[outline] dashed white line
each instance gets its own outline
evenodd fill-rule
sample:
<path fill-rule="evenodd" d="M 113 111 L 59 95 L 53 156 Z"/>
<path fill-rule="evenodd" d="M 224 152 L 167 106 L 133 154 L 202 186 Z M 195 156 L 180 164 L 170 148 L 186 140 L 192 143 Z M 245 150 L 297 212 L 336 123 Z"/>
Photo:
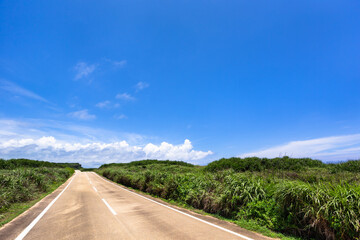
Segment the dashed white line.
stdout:
<path fill-rule="evenodd" d="M 117 214 L 111 207 L 104 198 L 103 200 L 102 198 L 102 200 L 112 213 L 113 215 L 117 215 Z"/>
<path fill-rule="evenodd" d="M 69 186 L 75 177 L 76 175 L 76 173 L 68 184 L 56 198 L 40 213 L 25 229 L 19 234 L 15 240 L 22 240 L 30 231 L 36 224 L 44 215 L 56 201 L 65 191 Z"/>
<path fill-rule="evenodd" d="M 237 236 L 244 239 L 249 240 L 255 240 L 251 238 L 235 232 L 217 225 L 206 221 L 204 220 L 191 215 L 183 212 L 171 207 L 158 202 L 146 197 L 139 194 L 131 191 L 118 185 L 114 183 L 109 180 L 107 180 L 97 174 L 93 172 L 91 173 L 93 173 L 97 176 L 103 180 L 108 182 L 122 189 L 140 197 L 145 199 L 162 206 L 179 213 L 187 216 L 194 219 L 209 225 L 224 231 Z M 104 199 L 103 200 L 107 206 L 111 209 L 109 205 L 106 203 Z"/>
<path fill-rule="evenodd" d="M 93 188 L 96 193 L 97 192 L 99 191 L 95 188 L 95 187 L 94 185 Z"/>
<path fill-rule="evenodd" d="M 92 185 L 92 182 L 89 177 L 87 171 L 85 174 L 91 185 Z"/>

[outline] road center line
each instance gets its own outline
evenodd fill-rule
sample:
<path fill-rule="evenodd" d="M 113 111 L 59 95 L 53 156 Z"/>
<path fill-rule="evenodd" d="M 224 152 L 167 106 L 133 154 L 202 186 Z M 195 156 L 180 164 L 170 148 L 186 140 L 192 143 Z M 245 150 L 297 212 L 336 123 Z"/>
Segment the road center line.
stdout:
<path fill-rule="evenodd" d="M 251 238 L 235 232 L 225 228 L 209 222 L 191 215 L 171 207 L 158 202 L 146 197 L 122 187 L 109 180 L 105 179 L 97 174 L 93 172 L 91 172 L 103 180 L 108 182 L 122 189 L 140 197 L 145 199 L 162 206 L 179 213 L 187 216 L 194 219 L 209 225 L 219 229 L 237 236 L 247 240 L 255 240 Z M 103 201 L 105 201 L 104 198 Z"/>
<path fill-rule="evenodd" d="M 112 213 L 113 215 L 117 215 L 117 214 L 111 207 L 104 198 L 103 200 L 102 198 L 102 200 Z"/>
<path fill-rule="evenodd" d="M 96 188 L 95 187 L 94 185 L 93 188 L 95 191 L 96 192 L 98 192 Z"/>
<path fill-rule="evenodd" d="M 91 185 L 92 185 L 92 182 L 89 177 L 87 171 L 85 174 L 87 178 Z"/>
<path fill-rule="evenodd" d="M 68 184 L 56 198 L 39 214 L 24 230 L 19 234 L 15 240 L 22 240 L 31 230 L 36 224 L 44 215 L 51 207 L 56 201 L 65 191 L 69 186 L 74 179 L 77 174 L 77 172 L 72 178 L 70 182 Z"/>

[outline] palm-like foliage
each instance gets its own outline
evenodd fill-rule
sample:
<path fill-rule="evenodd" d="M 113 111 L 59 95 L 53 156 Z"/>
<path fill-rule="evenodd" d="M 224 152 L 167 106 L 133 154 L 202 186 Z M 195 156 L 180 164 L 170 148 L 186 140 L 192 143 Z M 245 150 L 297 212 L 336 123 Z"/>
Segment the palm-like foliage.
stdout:
<path fill-rule="evenodd" d="M 327 165 L 315 160 L 307 159 L 298 159 L 294 161 L 296 167 L 289 167 L 291 158 L 278 158 L 269 160 L 262 165 L 252 164 L 247 160 L 232 166 L 230 161 L 219 164 L 220 160 L 214 164 L 204 167 L 170 164 L 163 164 L 147 162 L 146 165 L 140 164 L 126 164 L 105 166 L 97 170 L 102 175 L 114 181 L 146 192 L 163 198 L 175 200 L 206 211 L 210 213 L 215 213 L 233 219 L 253 219 L 273 230 L 310 238 L 321 239 L 355 239 L 360 238 L 360 192 L 358 171 L 348 171 L 346 163 Z M 357 166 L 358 163 L 350 162 L 350 166 Z"/>

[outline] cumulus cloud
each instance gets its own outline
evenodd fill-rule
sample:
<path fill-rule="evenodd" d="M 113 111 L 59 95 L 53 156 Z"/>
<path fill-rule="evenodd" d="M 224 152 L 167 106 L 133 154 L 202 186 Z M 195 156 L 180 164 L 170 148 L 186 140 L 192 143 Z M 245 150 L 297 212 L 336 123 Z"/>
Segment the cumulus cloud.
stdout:
<path fill-rule="evenodd" d="M 142 90 L 150 86 L 149 85 L 149 84 L 145 82 L 140 82 L 142 81 L 138 82 L 135 86 L 137 92 Z"/>
<path fill-rule="evenodd" d="M 129 94 L 127 93 L 120 93 L 116 95 L 116 99 L 124 100 L 126 101 L 130 101 L 135 100 L 135 98 Z"/>
<path fill-rule="evenodd" d="M 76 72 L 76 74 L 74 78 L 76 80 L 78 80 L 88 76 L 92 73 L 93 73 L 96 68 L 96 66 L 97 65 L 93 64 L 90 65 L 85 62 L 78 62 L 75 66 L 74 68 Z"/>
<path fill-rule="evenodd" d="M 29 98 L 37 100 L 48 103 L 48 101 L 44 98 L 31 91 L 21 87 L 16 84 L 12 82 L 0 79 L 0 89 L 1 89 L 10 93 L 16 96 L 20 96 Z"/>
<path fill-rule="evenodd" d="M 86 165 L 97 165 L 105 163 L 118 162 L 128 162 L 143 159 L 155 159 L 164 160 L 168 159 L 172 160 L 193 161 L 201 159 L 213 154 L 211 151 L 204 152 L 194 150 L 190 140 L 185 140 L 183 144 L 175 145 L 164 142 L 159 145 L 150 143 L 144 146 L 131 145 L 126 141 L 120 141 L 107 143 L 101 142 L 93 142 L 85 143 L 60 141 L 51 136 L 45 136 L 37 139 L 30 138 L 16 139 L 11 139 L 0 142 L 0 155 L 6 158 L 22 157 L 33 159 L 38 159 L 56 161 L 80 162 Z"/>
<path fill-rule="evenodd" d="M 86 109 L 82 110 L 69 113 L 68 115 L 73 118 L 74 118 L 81 120 L 91 120 L 96 118 L 96 116 L 92 114 L 89 114 L 88 110 Z"/>
<path fill-rule="evenodd" d="M 173 145 L 166 142 L 162 142 L 160 145 L 155 145 L 150 143 L 145 146 L 142 150 L 146 154 L 146 158 L 165 159 L 177 159 L 186 161 L 197 160 L 207 157 L 209 155 L 213 154 L 213 152 L 209 151 L 205 152 L 201 151 L 197 151 L 193 150 L 193 147 L 190 141 L 191 140 L 186 139 L 183 144 L 179 145 Z"/>
<path fill-rule="evenodd" d="M 257 156 L 260 157 L 267 157 L 271 158 L 285 155 L 293 157 L 310 157 L 322 160 L 329 161 L 336 161 L 352 159 L 360 159 L 360 134 L 351 134 L 353 135 L 335 136 L 327 137 L 308 140 L 296 141 L 292 141 L 288 143 L 281 145 L 254 152 L 246 153 L 239 156 L 242 157 Z"/>

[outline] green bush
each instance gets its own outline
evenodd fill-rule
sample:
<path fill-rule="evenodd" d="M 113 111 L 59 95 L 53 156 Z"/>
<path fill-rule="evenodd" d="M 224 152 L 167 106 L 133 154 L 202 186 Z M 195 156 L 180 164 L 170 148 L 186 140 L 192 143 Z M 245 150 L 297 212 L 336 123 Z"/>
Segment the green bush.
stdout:
<path fill-rule="evenodd" d="M 199 209 L 235 220 L 245 219 L 256 222 L 273 230 L 306 238 L 325 239 L 360 239 L 360 196 L 359 177 L 356 171 L 349 171 L 350 166 L 357 166 L 358 162 L 354 161 L 337 165 L 328 165 L 316 160 L 308 159 L 294 159 L 286 157 L 271 159 L 250 158 L 242 159 L 222 159 L 203 167 L 190 165 L 159 163 L 161 161 L 144 161 L 143 163 L 117 164 L 103 166 L 95 171 L 116 182 L 151 194 L 156 196 L 186 204 Z M 293 161 L 294 166 L 290 166 Z"/>
<path fill-rule="evenodd" d="M 190 167 L 195 167 L 192 164 L 181 161 L 160 160 L 159 160 L 142 160 L 138 161 L 134 161 L 129 163 L 118 163 L 104 164 L 99 167 L 100 168 L 110 167 L 123 166 L 142 166 L 146 169 L 146 165 L 152 165 L 156 164 L 165 165 L 174 165 Z"/>
<path fill-rule="evenodd" d="M 77 163 L 58 163 L 43 161 L 32 160 L 26 159 L 10 159 L 8 160 L 0 159 L 0 169 L 14 169 L 22 167 L 28 167 L 32 168 L 37 167 L 60 168 L 64 168 L 68 167 L 76 169 L 80 169 L 81 168 L 81 164 Z"/>
<path fill-rule="evenodd" d="M 336 164 L 331 164 L 332 167 L 335 167 L 335 169 L 342 171 L 356 172 L 359 173 L 360 171 L 360 160 L 348 160 L 350 161 L 343 162 Z"/>
<path fill-rule="evenodd" d="M 72 175 L 74 171 L 72 168 L 48 168 L 42 167 L 40 168 L 20 168 L 12 170 L 0 170 L 0 213 L 4 212 L 14 203 L 25 202 L 34 199 L 34 197 L 41 193 L 47 192 L 52 185 L 56 183 L 62 183 Z"/>
<path fill-rule="evenodd" d="M 231 158 L 225 159 L 225 158 L 209 163 L 205 168 L 206 171 L 212 172 L 227 169 L 232 169 L 237 172 L 253 171 L 274 170 L 293 170 L 297 171 L 307 169 L 305 168 L 323 167 L 327 166 L 319 160 L 315 160 L 308 158 L 290 158 L 285 156 L 281 158 L 272 158 L 274 159 L 252 157 L 244 158 Z"/>

